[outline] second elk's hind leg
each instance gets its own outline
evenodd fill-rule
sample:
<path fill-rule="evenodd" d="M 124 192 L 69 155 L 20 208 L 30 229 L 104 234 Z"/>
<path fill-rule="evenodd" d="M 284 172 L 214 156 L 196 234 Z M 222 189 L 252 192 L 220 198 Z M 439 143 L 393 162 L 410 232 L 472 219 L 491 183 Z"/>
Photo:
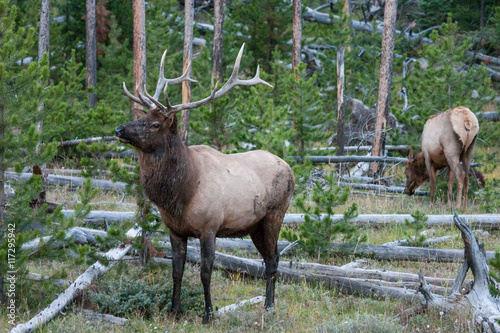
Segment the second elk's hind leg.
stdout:
<path fill-rule="evenodd" d="M 173 285 L 172 308 L 172 313 L 178 318 L 181 312 L 180 301 L 181 293 L 181 289 L 184 267 L 186 259 L 187 245 L 187 238 L 177 235 L 172 231 L 170 231 L 170 237 L 173 254 L 172 253 L 173 277 Z"/>
<path fill-rule="evenodd" d="M 453 172 L 455 176 L 457 183 L 456 208 L 460 209 L 465 177 L 465 173 L 463 168 L 460 163 L 462 147 L 462 144 L 459 140 L 448 142 L 448 145 L 444 147 L 444 153 L 449 167 Z"/>
<path fill-rule="evenodd" d="M 471 170 L 471 164 L 473 159 L 473 155 L 475 143 L 477 136 L 476 136 L 467 150 L 464 154 L 463 159 L 462 157 L 463 166 L 465 174 L 464 181 L 464 189 L 463 202 L 462 206 L 465 211 L 467 208 L 468 191 L 469 183 L 469 173 Z"/>
<path fill-rule="evenodd" d="M 263 257 L 265 264 L 266 289 L 265 308 L 270 309 L 274 307 L 275 288 L 276 276 L 279 260 L 279 255 L 277 245 L 280 230 L 283 219 L 283 214 L 272 214 L 268 213 L 265 218 L 260 221 L 257 227 L 250 235 L 253 242 L 260 253 Z"/>
<path fill-rule="evenodd" d="M 203 324 L 209 323 L 212 317 L 213 313 L 213 309 L 211 299 L 211 293 L 210 289 L 211 283 L 211 278 L 215 253 L 215 246 L 216 240 L 215 235 L 209 235 L 200 238 L 201 256 L 201 280 L 203 285 L 205 301 L 205 307 L 203 315 Z"/>

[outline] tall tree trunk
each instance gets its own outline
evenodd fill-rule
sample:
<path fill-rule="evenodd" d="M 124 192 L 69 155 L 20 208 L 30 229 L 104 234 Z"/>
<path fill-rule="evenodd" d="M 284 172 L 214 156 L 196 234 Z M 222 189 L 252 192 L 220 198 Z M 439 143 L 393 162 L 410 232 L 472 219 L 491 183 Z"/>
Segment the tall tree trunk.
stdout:
<path fill-rule="evenodd" d="M 292 65 L 294 70 L 298 66 L 301 60 L 301 50 L 302 28 L 302 0 L 293 0 L 293 34 L 292 57 Z"/>
<path fill-rule="evenodd" d="M 391 85 L 392 81 L 393 58 L 395 39 L 395 30 L 397 14 L 397 0 L 386 0 L 385 6 L 384 29 L 383 33 L 379 88 L 376 116 L 376 121 L 373 145 L 372 152 L 372 156 L 380 156 L 380 154 L 385 142 L 385 132 L 387 115 L 389 110 Z M 378 162 L 373 162 L 371 166 L 371 173 L 376 174 L 378 170 Z"/>
<path fill-rule="evenodd" d="M 484 0 L 480 0 L 480 28 L 483 28 L 484 26 L 484 7 L 485 3 Z"/>
<path fill-rule="evenodd" d="M 339 156 L 344 156 L 344 144 L 345 146 L 344 137 L 344 112 L 345 108 L 344 97 L 344 48 L 341 46 L 339 46 L 337 52 L 337 111 L 338 109 L 337 118 L 337 143 L 338 147 L 337 154 Z"/>
<path fill-rule="evenodd" d="M 96 11 L 95 0 L 86 0 L 86 73 L 87 71 L 86 86 L 88 90 L 91 87 L 96 88 L 97 77 L 96 58 Z M 96 96 L 95 92 L 88 94 L 88 106 L 92 108 L 96 106 Z"/>
<path fill-rule="evenodd" d="M 49 33 L 50 17 L 50 0 L 42 0 L 41 4 L 40 19 L 39 37 L 38 52 L 38 61 L 41 62 L 44 53 L 46 52 L 48 57 L 50 54 L 50 37 Z M 40 173 L 42 178 L 42 188 L 39 197 L 40 202 L 45 202 L 46 192 L 45 185 L 47 181 L 48 175 L 47 169 L 45 164 L 41 166 L 33 165 L 33 173 Z M 43 129 L 43 121 L 41 120 L 36 123 L 37 132 L 41 133 Z M 41 114 L 44 108 L 44 101 L 42 100 L 38 107 L 38 113 Z M 41 147 L 41 142 L 38 142 L 36 150 L 39 152 Z"/>
<path fill-rule="evenodd" d="M 134 95 L 138 97 L 138 93 L 143 91 L 144 86 L 146 82 L 146 42 L 145 19 L 145 5 L 144 0 L 133 0 L 133 39 L 134 61 Z M 134 109 L 142 110 L 142 106 L 139 104 L 134 102 Z M 138 117 L 137 112 L 133 112 L 133 118 L 135 121 Z"/>
<path fill-rule="evenodd" d="M 344 0 L 344 4 L 343 9 L 344 14 L 346 17 L 350 17 L 351 11 L 350 3 L 349 1 L 351 0 Z M 347 45 L 346 49 L 348 53 L 351 49 L 350 45 L 350 41 L 349 41 L 346 43 Z M 350 40 L 350 35 L 348 39 Z"/>
<path fill-rule="evenodd" d="M 214 7 L 214 34 L 213 47 L 212 70 L 212 79 L 211 84 L 213 84 L 213 78 L 216 78 L 219 85 L 223 82 L 222 56 L 223 48 L 223 30 L 225 14 L 225 0 L 215 0 Z"/>
<path fill-rule="evenodd" d="M 183 73 L 187 68 L 188 64 L 191 62 L 192 58 L 193 27 L 194 21 L 194 0 L 185 0 L 185 27 L 184 44 Z M 189 124 L 190 116 L 190 110 L 183 110 L 181 120 L 181 130 L 180 134 L 183 141 L 187 146 L 188 143 Z M 186 103 L 190 102 L 191 98 L 190 82 L 185 80 L 182 84 L 182 103 Z"/>

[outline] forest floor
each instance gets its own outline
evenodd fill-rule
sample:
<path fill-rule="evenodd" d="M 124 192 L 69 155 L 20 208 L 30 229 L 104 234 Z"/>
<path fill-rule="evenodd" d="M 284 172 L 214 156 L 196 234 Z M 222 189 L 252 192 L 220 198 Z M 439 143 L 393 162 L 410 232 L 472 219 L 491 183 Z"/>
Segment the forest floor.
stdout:
<path fill-rule="evenodd" d="M 256 332 L 264 331 L 269 332 L 473 332 L 470 313 L 452 312 L 448 313 L 432 310 L 405 318 L 397 315 L 417 304 L 406 300 L 374 299 L 356 295 L 347 295 L 321 284 L 287 283 L 278 280 L 276 287 L 276 304 L 274 312 L 265 312 L 262 304 L 251 305 L 218 317 L 209 325 L 202 325 L 203 294 L 197 265 L 187 264 L 183 282 L 182 308 L 185 313 L 180 320 L 175 320 L 168 315 L 171 293 L 171 267 L 170 263 L 152 264 L 141 267 L 136 260 L 126 260 L 116 266 L 97 281 L 60 315 L 40 328 L 37 332 Z M 419 210 L 428 214 L 451 214 L 454 210 L 445 204 L 446 192 L 439 190 L 437 203 L 431 204 L 428 197 L 410 197 L 402 195 L 377 196 L 370 194 L 351 194 L 348 204 L 335 209 L 335 213 L 342 213 L 350 203 L 357 202 L 359 214 L 407 214 Z M 265 294 L 265 281 L 238 274 L 234 274 L 215 269 L 212 278 L 212 297 L 215 309 L 244 300 Z M 420 269 L 426 277 L 455 278 L 462 263 L 409 262 L 405 261 L 382 261 L 366 258 L 365 268 L 417 273 Z M 27 297 L 20 302 L 17 322 L 26 322 L 54 299 L 61 290 L 54 288 L 49 292 L 34 285 L 26 292 Z M 88 268 L 87 264 L 69 264 L 64 261 L 52 261 L 36 259 L 29 261 L 26 268 L 31 272 L 46 275 L 63 272 L 66 280 L 74 280 Z M 367 227 L 361 231 L 368 236 L 366 244 L 379 244 L 408 238 L 408 227 L 393 224 L 377 228 Z M 348 254 L 330 253 L 327 257 L 313 258 L 300 250 L 295 249 L 282 256 L 281 261 L 291 261 L 315 262 L 338 266 L 346 264 L 358 258 Z M 102 192 L 93 201 L 95 210 L 110 210 L 135 211 L 134 199 L 126 196 L 121 205 L 122 193 Z M 53 187 L 48 194 L 48 201 L 62 203 L 66 209 L 72 209 L 79 199 L 76 193 L 64 187 Z M 435 247 L 463 249 L 463 242 L 455 226 L 433 227 L 434 236 L 453 235 L 449 241 L 441 243 Z M 82 313 L 80 309 L 88 309 L 129 319 L 124 327 L 90 318 Z M 479 237 L 488 251 L 500 250 L 500 231 L 488 230 Z M 467 214 L 481 214 L 480 199 L 472 196 L 469 201 Z M 0 332 L 10 330 L 5 315 L 0 313 Z M 235 250 L 231 254 L 243 257 L 259 258 L 246 252 Z M 126 230 L 132 226 L 131 221 L 118 226 Z M 498 170 L 494 170 L 487 178 L 498 177 Z M 299 212 L 292 206 L 289 212 Z"/>

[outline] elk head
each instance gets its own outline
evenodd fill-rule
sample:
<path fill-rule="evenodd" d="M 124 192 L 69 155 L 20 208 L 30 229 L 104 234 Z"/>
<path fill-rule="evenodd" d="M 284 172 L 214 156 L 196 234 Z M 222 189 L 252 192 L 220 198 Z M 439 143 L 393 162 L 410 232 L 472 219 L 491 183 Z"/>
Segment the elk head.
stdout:
<path fill-rule="evenodd" d="M 147 153 L 154 151 L 160 147 L 165 147 L 165 145 L 172 137 L 178 135 L 176 112 L 195 108 L 209 103 L 225 94 L 233 87 L 239 85 L 255 85 L 261 83 L 271 87 L 271 85 L 259 77 L 260 71 L 258 66 L 256 74 L 251 80 L 242 80 L 237 78 L 244 46 L 244 43 L 239 52 L 235 62 L 233 71 L 227 82 L 219 89 L 216 85 L 209 96 L 203 99 L 198 101 L 175 105 L 170 104 L 167 92 L 168 84 L 177 84 L 185 81 L 198 82 L 189 77 L 189 69 L 192 63 L 189 63 L 183 75 L 174 79 L 166 79 L 164 75 L 164 63 L 166 52 L 165 50 L 161 60 L 159 77 L 154 96 L 149 95 L 144 85 L 144 96 L 141 92 L 137 97 L 131 94 L 123 82 L 123 88 L 126 95 L 135 102 L 149 109 L 149 113 L 142 111 L 142 115 L 139 119 L 117 127 L 115 133 L 118 139 L 122 142 L 131 144 L 139 150 Z M 158 100 L 162 89 L 165 97 L 165 104 L 160 103 Z"/>
<path fill-rule="evenodd" d="M 407 181 L 406 182 L 405 193 L 409 195 L 413 195 L 416 189 L 429 179 L 429 176 L 425 164 L 425 160 L 422 152 L 416 154 L 414 158 L 411 150 L 407 161 L 405 162 L 406 166 L 405 173 Z"/>

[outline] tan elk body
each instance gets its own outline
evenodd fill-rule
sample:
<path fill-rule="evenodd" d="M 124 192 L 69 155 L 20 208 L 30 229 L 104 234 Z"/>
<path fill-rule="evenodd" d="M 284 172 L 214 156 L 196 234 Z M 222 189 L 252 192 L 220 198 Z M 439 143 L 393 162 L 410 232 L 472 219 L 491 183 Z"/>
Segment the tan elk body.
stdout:
<path fill-rule="evenodd" d="M 407 182 L 405 192 L 412 195 L 416 189 L 428 179 L 430 179 L 431 200 L 434 200 L 436 184 L 436 171 L 449 167 L 448 182 L 448 202 L 451 206 L 453 185 L 455 178 L 457 182 L 457 197 L 456 207 L 461 209 L 462 193 L 464 191 L 463 208 L 466 209 L 470 166 L 472 161 L 475 142 L 479 129 L 477 118 L 468 108 L 460 106 L 448 110 L 438 115 L 431 116 L 427 121 L 422 132 L 421 143 L 422 151 L 414 156 L 410 155 L 406 164 L 406 172 Z"/>
<path fill-rule="evenodd" d="M 176 112 L 201 106 L 221 96 L 234 86 L 241 85 L 269 84 L 259 78 L 259 70 L 253 79 L 241 80 L 237 78 L 243 47 L 242 47 L 235 63 L 233 73 L 225 85 L 220 89 L 215 88 L 209 97 L 199 101 L 174 106 L 170 105 L 166 91 L 168 84 L 193 81 L 187 74 L 188 70 L 179 78 L 168 80 L 163 77 L 164 54 L 160 68 L 160 77 L 154 97 L 147 94 L 136 97 L 130 94 L 124 85 L 125 92 L 134 101 L 148 107 L 150 111 L 137 120 L 117 127 L 116 134 L 120 141 L 131 144 L 138 150 L 142 184 L 149 199 L 157 205 L 164 223 L 169 228 L 173 254 L 173 284 L 172 309 L 175 314 L 180 314 L 181 283 L 186 256 L 188 236 L 199 238 L 201 247 L 201 276 L 205 297 L 204 323 L 208 322 L 213 310 L 210 293 L 210 281 L 215 252 L 216 237 L 233 237 L 249 235 L 264 259 L 266 267 L 265 273 L 267 281 L 265 307 L 273 307 L 275 279 L 279 258 L 277 243 L 282 222 L 294 190 L 294 175 L 288 164 L 278 157 L 266 151 L 254 151 L 236 154 L 223 154 L 207 146 L 185 146 L 179 134 Z M 165 103 L 157 102 L 164 84 Z"/>

